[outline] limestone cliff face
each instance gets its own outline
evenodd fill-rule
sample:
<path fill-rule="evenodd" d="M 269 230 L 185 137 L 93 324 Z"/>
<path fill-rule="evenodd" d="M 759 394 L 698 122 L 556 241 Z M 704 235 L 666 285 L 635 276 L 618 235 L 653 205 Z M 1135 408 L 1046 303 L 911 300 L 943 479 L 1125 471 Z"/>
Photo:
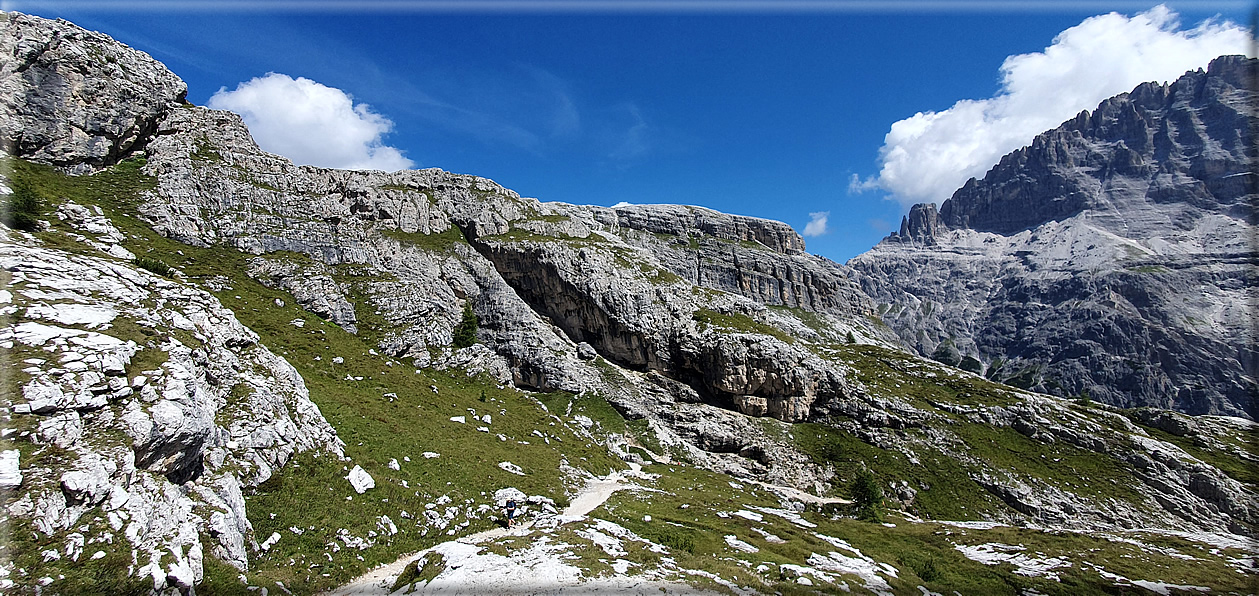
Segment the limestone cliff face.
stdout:
<path fill-rule="evenodd" d="M 1037 137 L 1031 145 L 1008 155 L 981 180 L 971 180 L 940 208 L 915 206 L 898 233 L 850 262 L 866 292 L 880 302 L 883 319 L 918 352 L 1019 385 L 1059 395 L 1081 395 L 1123 406 L 1148 405 L 1190 412 L 1254 416 L 1259 368 L 1253 312 L 1248 308 L 1259 296 L 1259 252 L 1253 244 L 1256 220 L 1256 150 L 1251 135 L 1259 121 L 1254 114 L 1256 60 L 1225 56 L 1169 85 L 1144 84 Z"/>
<path fill-rule="evenodd" d="M 781 306 L 848 316 L 854 313 L 871 313 L 873 306 L 848 278 L 843 268 L 823 258 L 805 253 L 803 239 L 784 223 L 721 213 L 699 207 L 672 205 L 635 205 L 615 208 L 620 235 L 625 241 L 650 251 L 664 267 L 691 283 L 745 296 L 768 306 Z"/>
<path fill-rule="evenodd" d="M 802 420 L 819 394 L 842 396 L 841 375 L 808 365 L 807 351 L 785 344 L 762 363 L 777 378 L 832 378 L 827 382 L 739 382 L 713 375 L 722 358 L 734 358 L 729 367 L 738 368 L 743 349 L 727 350 L 714 334 L 705 334 L 695 317 L 706 310 L 768 325 L 766 304 L 819 311 L 836 319 L 834 335 L 854 330 L 877 338 L 864 319 L 874 306 L 834 264 L 802 252 L 803 241 L 784 224 L 685 207 L 639 207 L 611 209 L 540 202 L 520 196 L 485 179 L 433 170 L 398 172 L 347 172 L 297 166 L 259 151 L 236 116 L 198 108 L 180 108 L 167 117 L 148 148 L 148 170 L 158 177 L 158 192 L 142 208 L 158 230 L 182 241 L 203 245 L 226 244 L 263 256 L 279 252 L 303 254 L 309 265 L 258 268 L 273 283 L 325 297 L 321 310 L 340 313 L 343 291 L 317 272 L 361 266 L 374 281 L 359 285 L 369 304 L 391 322 L 381 345 L 394 356 L 415 358 L 422 365 L 443 363 L 463 301 L 470 301 L 481 318 L 487 342 L 511 368 L 513 382 L 539 388 L 584 391 L 600 386 L 595 370 L 576 356 L 582 342 L 611 362 L 639 370 L 660 372 L 695 387 L 714 403 L 735 409 L 735 396 L 746 394 L 773 400 L 796 400 L 800 407 L 772 409 Z M 352 321 L 352 313 L 330 315 Z"/>
<path fill-rule="evenodd" d="M 186 97 L 186 84 L 149 55 L 128 48 L 100 33 L 90 32 L 63 21 L 50 21 L 17 13 L 4 13 L 0 18 L 0 125 L 0 144 L 9 153 L 25 155 L 82 173 L 113 163 L 152 136 L 160 117 Z M 107 114 L 99 110 L 99 106 L 113 106 Z"/>

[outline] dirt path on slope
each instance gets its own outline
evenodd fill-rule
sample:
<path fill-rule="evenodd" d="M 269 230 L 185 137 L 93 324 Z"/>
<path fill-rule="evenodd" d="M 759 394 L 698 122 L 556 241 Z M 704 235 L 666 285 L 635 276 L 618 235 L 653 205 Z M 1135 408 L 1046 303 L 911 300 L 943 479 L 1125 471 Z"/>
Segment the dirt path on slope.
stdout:
<path fill-rule="evenodd" d="M 852 504 L 852 500 L 836 497 L 821 497 L 796 488 L 781 485 L 777 485 L 750 479 L 738 479 L 739 482 L 744 482 L 757 485 L 767 489 L 781 496 L 808 503 L 821 504 Z"/>
<path fill-rule="evenodd" d="M 605 502 L 614 492 L 635 486 L 626 482 L 626 471 L 617 471 L 603 477 L 592 478 L 558 517 L 561 523 L 576 520 L 587 515 Z M 393 582 L 409 564 L 430 548 L 403 556 L 393 562 L 377 568 L 353 580 L 345 585 L 324 593 L 327 596 L 360 596 L 388 594 Z M 498 527 L 459 538 L 454 541 L 469 544 L 474 544 L 507 536 L 522 536 L 531 533 L 534 520 L 511 528 Z M 631 474 L 640 472 L 642 466 L 630 462 Z"/>

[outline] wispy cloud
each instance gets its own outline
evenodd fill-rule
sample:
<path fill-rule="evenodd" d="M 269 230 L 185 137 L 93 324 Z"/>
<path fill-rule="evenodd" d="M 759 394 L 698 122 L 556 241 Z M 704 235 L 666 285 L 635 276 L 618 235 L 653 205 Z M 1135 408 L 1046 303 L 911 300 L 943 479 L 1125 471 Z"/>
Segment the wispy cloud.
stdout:
<path fill-rule="evenodd" d="M 1144 81 L 1172 81 L 1188 70 L 1204 67 L 1211 59 L 1224 54 L 1254 54 L 1253 37 L 1244 27 L 1230 22 L 1206 21 L 1191 29 L 1182 30 L 1176 13 L 1162 5 L 1131 17 L 1113 13 L 1092 17 L 1060 33 L 1043 52 L 1009 56 L 1001 67 L 1001 89 L 993 98 L 960 101 L 942 112 L 922 112 L 893 124 L 880 151 L 881 169 L 877 176 L 862 180 L 854 174 L 848 189 L 855 194 L 877 186 L 908 207 L 915 202 L 942 202 L 971 177 L 981 177 L 1003 155 L 1029 143 L 1038 133 L 1056 126 L 1083 110 L 1095 108 L 1102 99 L 1130 90 Z"/>
<path fill-rule="evenodd" d="M 393 108 L 401 115 L 416 119 L 435 132 L 477 141 L 488 146 L 512 148 L 537 155 L 545 154 L 559 146 L 579 141 L 589 132 L 584 110 L 569 82 L 552 72 L 527 64 L 513 64 L 503 68 L 486 69 L 464 64 L 449 64 L 381 78 L 390 82 L 396 95 L 407 99 Z"/>
<path fill-rule="evenodd" d="M 346 169 L 374 169 L 392 171 L 408 168 L 415 165 L 397 149 L 383 144 L 382 137 L 392 129 L 393 123 L 364 104 L 354 104 L 352 97 L 343 91 L 300 77 L 296 79 L 284 74 L 270 73 L 240 84 L 232 92 L 223 87 L 209 99 L 208 107 L 232 111 L 241 115 L 255 140 L 263 149 L 292 159 L 295 163 Z"/>
<path fill-rule="evenodd" d="M 829 231 L 828 224 L 829 211 L 824 212 L 816 212 L 810 213 L 810 220 L 806 225 L 802 233 L 803 236 L 814 237 L 824 235 Z"/>
<path fill-rule="evenodd" d="M 534 66 L 523 65 L 519 67 L 529 74 L 536 86 L 535 92 L 540 103 L 546 103 L 544 112 L 551 137 L 558 138 L 571 137 L 580 133 L 582 129 L 582 119 L 568 82 L 551 72 Z"/>
<path fill-rule="evenodd" d="M 854 173 L 850 176 L 847 190 L 849 194 L 860 194 L 871 190 L 875 190 L 879 188 L 879 182 L 877 178 L 873 176 L 862 179 L 858 174 Z"/>
<path fill-rule="evenodd" d="M 651 127 L 645 119 L 639 108 L 634 103 L 625 103 L 618 107 L 617 111 L 623 114 L 617 119 L 623 121 L 621 127 L 614 131 L 612 139 L 613 147 L 607 156 L 617 164 L 625 165 L 647 153 L 651 147 Z"/>

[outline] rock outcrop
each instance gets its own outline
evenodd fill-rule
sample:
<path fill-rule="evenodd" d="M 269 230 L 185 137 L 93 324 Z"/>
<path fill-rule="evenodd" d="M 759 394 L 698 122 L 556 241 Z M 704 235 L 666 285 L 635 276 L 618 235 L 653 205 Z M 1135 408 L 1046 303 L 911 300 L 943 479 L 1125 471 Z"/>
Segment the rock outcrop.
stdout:
<path fill-rule="evenodd" d="M 784 223 L 720 213 L 700 207 L 673 205 L 631 205 L 614 208 L 620 237 L 630 244 L 646 249 L 669 271 L 694 284 L 744 296 L 765 305 L 804 309 L 809 311 L 833 313 L 842 317 L 872 313 L 873 305 L 847 277 L 842 267 L 826 259 L 805 253 L 803 239 Z"/>
<path fill-rule="evenodd" d="M 915 350 L 955 366 L 963 364 L 996 379 L 1060 396 L 1086 396 L 1120 406 L 1155 406 L 1194 414 L 1217 413 L 1254 418 L 1259 364 L 1252 306 L 1259 297 L 1259 252 L 1253 244 L 1259 195 L 1254 141 L 1256 96 L 1252 86 L 1259 61 L 1224 56 L 1168 85 L 1146 83 L 1037 137 L 1030 146 L 1007 155 L 981 180 L 971 180 L 936 212 L 931 205 L 914 206 L 899 232 L 849 263 L 866 292 L 880 303 L 881 317 Z"/>
<path fill-rule="evenodd" d="M 184 101 L 187 84 L 150 56 L 122 45 L 105 35 L 90 32 L 64 21 L 51 21 L 18 13 L 0 14 L 0 132 L 0 144 L 7 153 L 24 155 L 80 173 L 111 165 L 151 138 L 161 118 L 174 106 Z M 101 106 L 111 106 L 108 112 L 100 111 Z"/>
<path fill-rule="evenodd" d="M 8 396 L 2 406 L 13 426 L 31 447 L 20 452 L 22 497 L 8 504 L 7 515 L 44 540 L 63 538 L 69 545 L 62 556 L 77 560 L 84 551 L 127 549 L 135 576 L 151 578 L 153 589 L 188 589 L 201 580 L 203 556 L 211 555 L 243 570 L 248 568 L 248 546 L 256 545 L 241 489 L 259 486 L 299 451 L 323 451 L 326 457 L 342 457 L 341 442 L 309 398 L 301 377 L 288 363 L 258 343 L 258 337 L 208 293 L 104 257 L 75 256 L 61 251 L 5 241 L 0 247 L 0 265 L 11 277 L 0 308 L 7 323 L 0 331 L 2 347 L 21 362 L 22 396 Z M 84 517 L 96 507 L 100 515 Z"/>
<path fill-rule="evenodd" d="M 511 366 L 514 383 L 545 390 L 606 391 L 596 368 L 578 353 L 582 342 L 613 363 L 638 370 L 656 371 L 688 384 L 717 406 L 736 408 L 736 396 L 756 396 L 777 404 L 760 409 L 802 421 L 818 396 L 843 395 L 842 374 L 811 363 L 809 352 L 770 335 L 746 345 L 724 339 L 729 333 L 773 328 L 765 304 L 805 310 L 835 320 L 829 342 L 854 329 L 866 337 L 884 337 L 865 320 L 874 307 L 835 264 L 802 252 L 801 238 L 783 224 L 684 207 L 632 207 L 612 209 L 546 203 L 524 198 L 485 179 L 433 170 L 398 172 L 348 172 L 298 166 L 258 150 L 236 115 L 190 107 L 173 111 L 149 146 L 147 171 L 157 177 L 158 190 L 140 209 L 161 233 L 197 245 L 226 244 L 261 256 L 249 272 L 262 281 L 290 289 L 301 303 L 343 325 L 356 320 L 344 297 L 352 291 L 365 299 L 360 305 L 386 318 L 381 345 L 393 356 L 411 358 L 420 366 L 449 366 L 451 334 L 465 301 L 471 301 L 482 323 L 482 338 Z M 704 333 L 705 312 L 722 319 L 725 333 Z"/>

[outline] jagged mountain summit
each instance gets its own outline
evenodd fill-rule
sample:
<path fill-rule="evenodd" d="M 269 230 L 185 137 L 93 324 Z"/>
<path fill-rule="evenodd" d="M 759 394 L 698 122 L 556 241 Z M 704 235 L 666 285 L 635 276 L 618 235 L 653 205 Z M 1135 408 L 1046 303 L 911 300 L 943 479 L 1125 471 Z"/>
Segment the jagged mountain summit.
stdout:
<path fill-rule="evenodd" d="M 390 173 L 305 167 L 259 150 L 238 116 L 185 103 L 183 82 L 143 53 L 68 23 L 5 12 L 0 43 L 3 200 L 36 220 L 32 230 L 0 226 L 0 342 L 6 358 L 0 439 L 0 501 L 9 533 L 0 547 L 0 589 L 20 593 L 309 593 L 336 588 L 375 568 L 376 574 L 346 588 L 384 594 L 404 589 L 466 593 L 505 586 L 522 593 L 665 592 L 1073 593 L 1122 589 L 1210 588 L 1243 593 L 1254 579 L 1258 515 L 1252 421 L 1067 400 L 1003 385 L 903 350 L 851 270 L 805 252 L 802 239 L 785 224 L 686 206 L 589 207 L 527 199 L 485 178 L 433 169 Z M 509 495 L 522 505 L 523 526 L 502 529 L 501 501 Z M 885 495 L 848 508 L 850 485 Z M 476 314 L 474 346 L 453 345 L 469 332 L 465 306 Z"/>
<path fill-rule="evenodd" d="M 1216 413 L 1255 418 L 1259 368 L 1254 307 L 1259 297 L 1259 249 L 1254 242 L 1259 216 L 1255 106 L 1259 104 L 1253 84 L 1259 61 L 1228 55 L 1169 84 L 1145 83 L 1038 136 L 1031 145 L 1007 155 L 980 180 L 971 179 L 937 210 L 930 204 L 914 206 L 898 231 L 870 251 L 849 261 L 865 292 L 879 302 L 882 318 L 918 353 L 1021 387 L 1063 396 L 1083 396 L 1123 407 L 1152 406 L 1195 414 Z"/>

